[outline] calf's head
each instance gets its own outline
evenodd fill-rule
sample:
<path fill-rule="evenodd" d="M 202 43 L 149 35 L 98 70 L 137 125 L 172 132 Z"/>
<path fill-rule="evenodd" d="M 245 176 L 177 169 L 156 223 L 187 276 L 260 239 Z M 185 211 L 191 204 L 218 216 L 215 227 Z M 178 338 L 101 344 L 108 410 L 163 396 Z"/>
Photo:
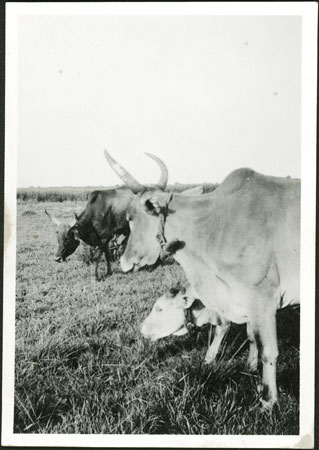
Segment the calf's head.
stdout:
<path fill-rule="evenodd" d="M 173 287 L 156 301 L 151 312 L 141 325 L 141 332 L 145 338 L 149 338 L 153 341 L 172 335 L 185 335 L 188 331 L 185 314 L 185 310 L 191 308 L 191 312 L 194 322 L 197 326 L 201 326 L 205 323 L 212 322 L 209 313 L 200 300 L 196 299 L 195 294 L 190 287 L 186 288 L 177 288 Z"/>

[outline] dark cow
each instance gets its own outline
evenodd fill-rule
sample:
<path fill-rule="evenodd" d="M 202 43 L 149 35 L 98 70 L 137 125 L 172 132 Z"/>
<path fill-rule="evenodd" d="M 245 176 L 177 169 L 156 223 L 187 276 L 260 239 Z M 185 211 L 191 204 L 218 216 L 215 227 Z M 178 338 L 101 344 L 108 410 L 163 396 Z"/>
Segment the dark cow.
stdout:
<path fill-rule="evenodd" d="M 237 323 L 249 323 L 258 342 L 263 368 L 263 381 L 262 401 L 264 408 L 270 409 L 277 400 L 276 367 L 278 352 L 276 329 L 276 312 L 279 307 L 299 303 L 300 267 L 300 180 L 266 176 L 249 169 L 238 169 L 231 173 L 215 191 L 203 196 L 184 196 L 156 191 L 150 192 L 132 185 L 132 190 L 137 194 L 128 211 L 130 234 L 126 249 L 121 258 L 121 267 L 124 272 L 155 264 L 163 249 L 174 254 L 174 258 L 181 264 L 189 281 L 206 307 L 228 320 Z M 116 172 L 121 176 L 118 163 L 113 166 L 111 157 L 106 153 L 106 158 Z"/>
<path fill-rule="evenodd" d="M 84 210 L 79 216 L 75 215 L 75 220 L 70 224 L 63 224 L 58 219 L 46 212 L 57 227 L 56 231 L 58 243 L 58 247 L 55 260 L 59 262 L 63 261 L 75 251 L 81 241 L 91 246 L 91 250 L 90 254 L 95 263 L 95 275 L 98 280 L 100 277 L 98 271 L 99 263 L 103 254 L 105 255 L 107 270 L 107 274 L 111 274 L 109 243 L 116 233 L 123 235 L 127 238 L 129 234 L 129 229 L 126 217 L 126 212 L 129 205 L 132 200 L 133 195 L 130 189 L 124 188 L 115 189 L 94 191 L 89 194 L 87 205 Z M 125 246 L 126 240 L 121 242 L 121 246 Z"/>

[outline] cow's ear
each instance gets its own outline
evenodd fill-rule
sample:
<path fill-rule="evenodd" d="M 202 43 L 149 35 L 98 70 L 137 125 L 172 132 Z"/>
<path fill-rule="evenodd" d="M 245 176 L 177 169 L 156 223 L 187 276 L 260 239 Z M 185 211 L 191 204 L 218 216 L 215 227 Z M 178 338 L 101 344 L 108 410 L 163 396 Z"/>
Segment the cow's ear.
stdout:
<path fill-rule="evenodd" d="M 185 246 L 186 245 L 185 242 L 180 240 L 176 238 L 177 239 L 173 239 L 165 244 L 163 248 L 164 251 L 171 255 L 173 255 L 179 250 L 183 249 Z"/>
<path fill-rule="evenodd" d="M 161 206 L 157 198 L 150 195 L 146 195 L 141 201 L 145 212 L 153 216 L 157 216 L 160 214 L 161 210 Z"/>
<path fill-rule="evenodd" d="M 167 206 L 171 198 L 171 194 L 167 193 L 159 192 L 149 192 L 144 195 L 141 199 L 142 207 L 144 208 L 145 212 L 151 215 L 159 215 Z"/>
<path fill-rule="evenodd" d="M 48 213 L 46 209 L 45 208 L 45 212 L 52 222 L 57 226 L 61 225 L 61 221 L 54 216 Z"/>
<path fill-rule="evenodd" d="M 73 212 L 74 214 L 74 219 L 69 223 L 69 227 L 71 228 L 74 227 L 74 226 L 76 223 L 79 217 L 75 212 Z"/>
<path fill-rule="evenodd" d="M 76 228 L 75 228 L 71 231 L 73 231 L 74 238 L 78 240 L 81 240 L 79 233 L 79 230 Z"/>
<path fill-rule="evenodd" d="M 151 215 L 159 215 L 161 211 L 161 208 L 158 202 L 157 201 L 150 198 L 148 198 L 143 201 L 143 205 L 145 212 Z"/>

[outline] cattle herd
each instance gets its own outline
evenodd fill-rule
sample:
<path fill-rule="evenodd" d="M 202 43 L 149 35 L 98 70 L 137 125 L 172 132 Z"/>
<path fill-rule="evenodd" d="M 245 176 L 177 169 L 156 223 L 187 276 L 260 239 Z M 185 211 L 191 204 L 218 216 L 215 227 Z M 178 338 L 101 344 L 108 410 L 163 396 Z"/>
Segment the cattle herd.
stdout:
<path fill-rule="evenodd" d="M 259 359 L 262 367 L 261 407 L 270 411 L 277 400 L 276 365 L 278 353 L 276 329 L 276 310 L 290 305 L 299 304 L 300 228 L 300 180 L 296 179 L 266 176 L 245 168 L 233 171 L 212 193 L 202 195 L 201 187 L 178 194 L 165 191 L 168 179 L 168 171 L 165 164 L 156 156 L 147 154 L 160 165 L 161 175 L 158 183 L 148 188 L 141 184 L 105 151 L 105 156 L 109 164 L 125 184 L 122 188 L 91 192 L 85 210 L 68 225 L 61 223 L 57 218 L 46 212 L 57 228 L 58 248 L 55 261 L 62 262 L 75 251 L 81 241 L 97 249 L 99 255 L 105 254 L 108 272 L 111 273 L 109 249 L 109 243 L 115 235 L 120 236 L 121 257 L 120 261 L 122 272 L 135 271 L 158 264 L 170 254 L 184 269 L 189 285 L 171 289 L 156 301 L 152 310 L 141 326 L 142 335 L 154 341 L 172 334 L 183 335 L 190 331 L 192 327 L 209 323 L 215 326 L 214 338 L 206 353 L 205 363 L 213 363 L 225 334 L 231 323 L 246 324 L 249 343 L 248 368 L 256 372 Z M 99 278 L 97 257 L 95 275 Z"/>

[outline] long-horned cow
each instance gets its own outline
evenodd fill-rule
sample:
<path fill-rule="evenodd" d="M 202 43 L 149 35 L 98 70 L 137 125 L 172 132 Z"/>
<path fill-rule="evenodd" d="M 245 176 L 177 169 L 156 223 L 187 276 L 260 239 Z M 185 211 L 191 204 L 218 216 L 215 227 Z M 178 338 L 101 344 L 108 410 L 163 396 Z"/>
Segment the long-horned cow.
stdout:
<path fill-rule="evenodd" d="M 150 192 L 141 185 L 129 185 L 136 195 L 128 210 L 130 233 L 126 249 L 121 258 L 121 267 L 124 272 L 152 265 L 156 262 L 163 248 L 170 251 L 183 268 L 190 284 L 194 287 L 204 305 L 228 320 L 237 323 L 249 322 L 258 342 L 263 367 L 262 382 L 262 405 L 270 409 L 277 400 L 276 363 L 278 352 L 276 329 L 276 312 L 279 307 L 299 303 L 300 265 L 300 180 L 261 175 L 250 169 L 245 168 L 233 171 L 212 193 L 202 196 L 188 196 L 157 191 Z M 106 158 L 116 172 L 121 176 L 118 163 L 105 151 Z"/>

